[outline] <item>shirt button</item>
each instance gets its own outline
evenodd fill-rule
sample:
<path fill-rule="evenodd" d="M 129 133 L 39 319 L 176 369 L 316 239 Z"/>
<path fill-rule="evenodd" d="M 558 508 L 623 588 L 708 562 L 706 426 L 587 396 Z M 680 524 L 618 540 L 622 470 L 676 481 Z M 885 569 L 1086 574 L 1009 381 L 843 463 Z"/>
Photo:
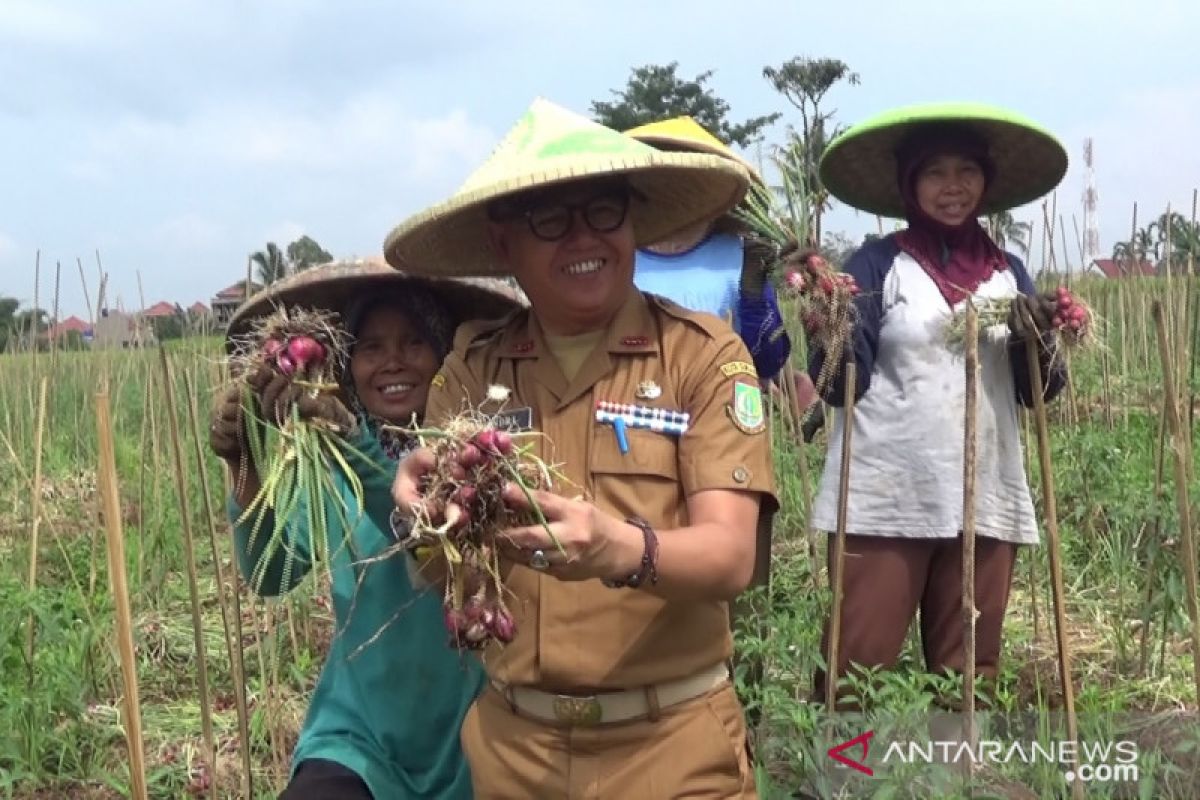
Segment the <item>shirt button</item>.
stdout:
<path fill-rule="evenodd" d="M 733 479 L 738 483 L 746 483 L 749 478 L 749 472 L 745 467 L 739 466 L 734 469 L 732 475 Z"/>

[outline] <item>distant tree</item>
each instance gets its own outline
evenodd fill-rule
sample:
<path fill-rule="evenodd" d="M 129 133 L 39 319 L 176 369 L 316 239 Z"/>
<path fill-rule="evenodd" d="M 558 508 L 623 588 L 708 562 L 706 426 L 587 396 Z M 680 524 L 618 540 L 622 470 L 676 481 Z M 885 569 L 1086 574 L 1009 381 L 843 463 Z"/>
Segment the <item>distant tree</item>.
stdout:
<path fill-rule="evenodd" d="M 154 317 L 151 321 L 151 327 L 158 342 L 182 338 L 184 331 L 184 318 L 182 314 Z"/>
<path fill-rule="evenodd" d="M 847 235 L 840 232 L 831 232 L 825 234 L 821 249 L 822 256 L 830 263 L 839 267 L 843 267 L 854 253 L 859 249 L 860 245 Z"/>
<path fill-rule="evenodd" d="M 822 111 L 821 103 L 832 87 L 843 80 L 854 86 L 860 83 L 859 75 L 851 71 L 848 65 L 838 59 L 795 57 L 777 67 L 765 66 L 762 75 L 800 112 L 801 124 L 799 129 L 789 125 L 789 137 L 793 140 L 786 147 L 803 155 L 812 217 L 812 239 L 821 242 L 821 217 L 830 205 L 829 195 L 820 181 L 817 167 L 828 144 L 843 129 L 831 124 L 834 111 Z"/>
<path fill-rule="evenodd" d="M 14 340 L 16 336 L 16 330 L 14 322 L 14 316 L 20 304 L 17 299 L 0 295 L 0 352 L 6 351 L 10 340 Z"/>
<path fill-rule="evenodd" d="M 1031 223 L 1026 221 L 1017 221 L 1010 211 L 1001 211 L 987 216 L 984 223 L 990 236 L 1001 249 L 1012 249 L 1018 251 L 1021 256 L 1028 257 L 1030 246 L 1030 237 L 1033 227 Z"/>
<path fill-rule="evenodd" d="M 305 270 L 313 266 L 327 263 L 333 260 L 332 255 L 321 247 L 317 242 L 305 234 L 287 246 L 287 258 L 291 263 L 292 271 L 297 272 Z"/>
<path fill-rule="evenodd" d="M 86 349 L 86 343 L 81 332 L 76 330 L 67 330 L 58 338 L 57 347 L 61 350 L 74 351 L 78 351 Z"/>
<path fill-rule="evenodd" d="M 626 86 L 622 91 L 610 90 L 617 100 L 612 102 L 592 101 L 591 110 L 595 120 L 615 130 L 625 130 L 641 125 L 681 115 L 691 116 L 703 127 L 724 142 L 744 147 L 762 138 L 762 129 L 775 122 L 781 115 L 777 113 L 752 118 L 740 123 L 731 123 L 728 118 L 730 106 L 705 85 L 713 74 L 712 70 L 701 73 L 692 80 L 681 79 L 677 74 L 678 61 L 664 65 L 647 65 L 633 69 Z"/>
<path fill-rule="evenodd" d="M 263 284 L 268 286 L 288 275 L 288 265 L 284 254 L 274 242 L 268 242 L 264 250 L 256 252 L 251 255 L 251 261 L 256 265 L 259 281 Z"/>

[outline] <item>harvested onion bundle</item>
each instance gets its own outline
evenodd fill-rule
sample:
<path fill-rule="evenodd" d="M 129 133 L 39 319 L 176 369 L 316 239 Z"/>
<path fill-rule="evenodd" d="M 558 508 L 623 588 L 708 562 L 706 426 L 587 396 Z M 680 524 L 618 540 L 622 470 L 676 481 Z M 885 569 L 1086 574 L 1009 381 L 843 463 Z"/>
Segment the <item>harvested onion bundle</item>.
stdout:
<path fill-rule="evenodd" d="M 349 337 L 331 313 L 299 308 L 283 308 L 258 321 L 250 332 L 233 340 L 232 372 L 242 387 L 243 405 L 251 456 L 259 471 L 261 489 L 239 518 L 238 524 L 253 520 L 249 551 L 254 551 L 268 515 L 273 515 L 271 528 L 251 577 L 251 584 L 258 589 L 283 548 L 280 588 L 290 588 L 296 554 L 286 535 L 287 525 L 297 513 L 308 529 L 306 563 L 330 565 L 329 533 L 331 521 L 348 530 L 352 516 L 363 513 L 362 481 L 348 463 L 343 452 L 355 452 L 343 438 L 346 430 L 334 420 L 300 414 L 300 405 L 333 398 L 340 389 L 338 380 L 347 356 Z M 274 409 L 260 409 L 249 379 L 265 367 L 289 380 L 291 401 L 279 420 Z M 352 489 L 355 508 L 348 507 L 335 487 L 335 471 L 340 471 Z M 328 519 L 329 499 L 335 500 L 336 520 Z"/>
<path fill-rule="evenodd" d="M 1043 335 L 1047 345 L 1053 345 L 1055 350 L 1077 350 L 1097 345 L 1099 341 L 1097 333 L 1098 320 L 1094 312 L 1084 301 L 1073 295 L 1067 287 L 1059 286 L 1055 291 L 1055 311 L 1051 321 L 1052 331 Z M 989 328 L 1007 325 L 1012 303 L 1011 298 L 973 298 L 978 316 L 978 328 L 981 336 Z M 954 346 L 961 346 L 965 340 L 966 326 L 966 316 L 965 311 L 952 314 L 946 330 L 946 342 Z"/>
<path fill-rule="evenodd" d="M 505 602 L 506 590 L 502 579 L 498 538 L 506 529 L 534 524 L 549 526 L 529 492 L 549 488 L 564 477 L 534 454 L 535 443 L 517 444 L 520 439 L 540 433 L 511 433 L 494 428 L 494 418 L 471 410 L 451 420 L 444 429 L 415 431 L 436 456 L 436 466 L 426 477 L 421 491 L 430 508 L 447 509 L 444 522 L 437 524 L 426 514 L 418 512 L 404 547 L 441 550 L 448 571 L 444 595 L 444 615 L 450 646 L 462 650 L 481 650 L 494 640 L 506 645 L 517 634 L 513 616 Z M 507 483 L 517 484 L 531 501 L 531 511 L 517 511 L 506 505 L 501 494 Z"/>
<path fill-rule="evenodd" d="M 797 255 L 784 259 L 783 295 L 792 301 L 806 333 L 811 341 L 825 353 L 824 365 L 816 383 L 817 391 L 821 392 L 844 359 L 843 352 L 850 340 L 854 322 L 854 299 L 861 291 L 852 275 L 834 270 L 819 255 L 809 254 L 805 256 Z"/>

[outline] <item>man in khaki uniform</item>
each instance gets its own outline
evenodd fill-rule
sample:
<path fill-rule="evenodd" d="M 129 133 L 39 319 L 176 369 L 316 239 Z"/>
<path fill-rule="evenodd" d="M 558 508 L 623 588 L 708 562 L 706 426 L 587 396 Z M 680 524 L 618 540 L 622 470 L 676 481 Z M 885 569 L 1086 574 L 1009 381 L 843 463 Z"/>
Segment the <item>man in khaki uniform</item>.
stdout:
<path fill-rule="evenodd" d="M 511 393 L 503 409 L 518 426 L 541 431 L 541 458 L 558 465 L 571 483 L 534 495 L 567 555 L 558 552 L 541 526 L 511 529 L 507 583 L 518 631 L 514 642 L 484 652 L 490 684 L 464 723 L 462 738 L 479 798 L 593 798 L 756 797 L 742 712 L 726 667 L 732 652 L 727 603 L 749 584 L 755 561 L 755 525 L 761 508 L 772 514 L 777 506 L 757 375 L 742 339 L 720 320 L 641 293 L 632 284 L 634 248 L 733 206 L 746 189 L 745 170 L 713 156 L 662 153 L 540 100 L 456 197 L 411 219 L 391 234 L 385 248 L 390 264 L 410 272 L 515 275 L 533 307 L 496 323 L 464 327 L 430 392 L 425 424 L 436 426 L 467 406 L 489 408 L 488 388 L 501 385 Z M 416 487 L 432 461 L 421 451 L 401 465 L 393 492 L 401 514 L 422 501 Z"/>

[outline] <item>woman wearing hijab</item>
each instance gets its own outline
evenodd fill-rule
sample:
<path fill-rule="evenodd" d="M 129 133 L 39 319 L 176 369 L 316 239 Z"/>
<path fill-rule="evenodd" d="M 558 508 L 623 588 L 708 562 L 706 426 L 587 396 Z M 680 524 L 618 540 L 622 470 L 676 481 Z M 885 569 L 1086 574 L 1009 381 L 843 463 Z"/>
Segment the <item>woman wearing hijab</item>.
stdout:
<path fill-rule="evenodd" d="M 963 672 L 962 557 L 965 372 L 962 350 L 947 343 L 946 328 L 953 312 L 963 312 L 967 298 L 1012 300 L 1008 324 L 980 330 L 976 456 L 976 673 L 993 679 L 997 673 L 1003 623 L 1018 546 L 1038 543 L 1037 523 L 1022 459 L 1017 406 L 1034 404 L 1026 355 L 1026 338 L 1036 340 L 1046 401 L 1055 398 L 1065 385 L 1066 374 L 1051 345 L 1052 296 L 1039 296 L 1022 261 L 994 244 L 977 217 L 1023 205 L 1050 191 L 1066 173 L 1067 155 L 1055 138 L 1021 116 L 984 106 L 955 104 L 911 107 L 889 112 L 854 127 L 833 143 L 821 161 L 821 178 L 831 194 L 857 209 L 907 220 L 906 229 L 863 246 L 845 266 L 861 288 L 848 354 L 856 364 L 838 677 L 853 667 L 890 667 L 896 662 L 914 612 L 919 609 L 924 656 L 929 672 Z M 824 472 L 813 510 L 814 529 L 836 531 L 846 369 L 841 367 L 822 398 L 836 410 Z M 826 355 L 816 348 L 808 366 L 815 381 Z M 823 690 L 825 677 L 818 671 L 816 689 Z"/>
<path fill-rule="evenodd" d="M 249 301 L 230 322 L 230 336 L 237 336 L 258 314 L 269 313 L 275 304 L 316 306 L 340 311 L 353 340 L 343 381 L 345 404 L 331 397 L 297 403 L 301 414 L 339 421 L 355 454 L 348 458 L 363 485 L 365 514 L 347 530 L 330 529 L 333 581 L 334 635 L 295 750 L 290 781 L 280 800 L 399 800 L 431 797 L 467 800 L 473 796 L 471 776 L 459 742 L 460 725 L 483 684 L 483 671 L 473 657 L 464 659 L 447 645 L 440 594 L 413 588 L 403 554 L 370 562 L 395 543 L 389 523 L 391 481 L 397 461 L 415 447 L 415 438 L 384 426 L 407 426 L 423 417 L 430 383 L 451 345 L 456 324 L 466 319 L 498 317 L 519 305 L 491 292 L 450 281 L 433 282 L 402 275 L 376 261 L 318 268 L 294 276 Z M 211 448 L 227 462 L 236 483 L 244 460 L 250 458 L 237 390 L 228 392 L 215 412 Z M 294 589 L 309 571 L 307 515 L 299 510 L 288 523 L 287 534 L 297 556 L 287 583 L 283 583 L 284 549 L 279 547 L 266 567 L 259 594 L 278 595 Z M 261 408 L 282 416 L 295 397 L 288 380 L 266 368 L 252 378 Z M 242 577 L 251 580 L 268 536 L 251 543 L 251 522 L 235 526 L 235 552 Z M 229 504 L 230 520 L 236 520 L 260 487 L 256 466 L 248 463 L 248 478 Z M 353 508 L 352 490 L 339 471 L 334 478 L 342 502 Z M 326 519 L 340 520 L 331 497 Z"/>

